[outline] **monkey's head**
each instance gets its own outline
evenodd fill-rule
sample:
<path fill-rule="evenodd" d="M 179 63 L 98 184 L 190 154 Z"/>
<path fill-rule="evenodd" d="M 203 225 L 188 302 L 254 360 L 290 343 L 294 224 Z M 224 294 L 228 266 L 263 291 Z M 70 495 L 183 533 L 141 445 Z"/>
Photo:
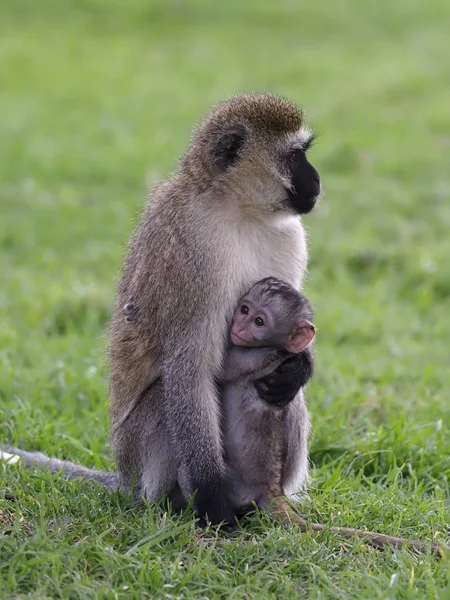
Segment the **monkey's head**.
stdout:
<path fill-rule="evenodd" d="M 304 124 L 302 111 L 292 102 L 284 98 L 269 94 L 242 94 L 234 97 L 217 106 L 206 117 L 194 134 L 191 144 L 180 166 L 205 189 L 216 189 L 219 195 L 222 190 L 229 196 L 239 198 L 246 208 L 264 209 L 271 212 L 284 211 L 304 215 L 312 210 L 321 192 L 320 176 L 308 160 L 307 152 L 314 140 L 314 136 Z"/>
<path fill-rule="evenodd" d="M 231 333 L 231 340 L 234 345 L 248 347 L 257 347 L 268 346 L 285 350 L 291 353 L 297 353 L 309 346 L 315 337 L 315 329 L 312 323 L 312 309 L 306 298 L 287 284 L 275 278 L 266 278 L 253 286 L 249 291 L 239 302 L 234 315 Z"/>

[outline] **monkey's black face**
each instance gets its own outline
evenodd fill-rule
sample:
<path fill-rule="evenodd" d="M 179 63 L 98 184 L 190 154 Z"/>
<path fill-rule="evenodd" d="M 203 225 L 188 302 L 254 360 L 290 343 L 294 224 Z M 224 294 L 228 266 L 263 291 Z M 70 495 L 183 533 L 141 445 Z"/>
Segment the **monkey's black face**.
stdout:
<path fill-rule="evenodd" d="M 315 135 L 309 135 L 308 139 L 300 141 L 300 147 L 294 148 L 280 157 L 277 166 L 289 180 L 290 184 L 286 189 L 287 195 L 286 199 L 290 209 L 299 214 L 309 213 L 314 207 L 321 192 L 320 176 L 317 171 L 309 162 L 306 155 L 307 150 L 311 147 L 315 139 Z M 243 127 L 238 127 L 225 132 L 219 139 L 214 150 L 213 162 L 221 170 L 225 171 L 239 164 L 241 159 L 245 160 L 247 133 Z"/>
<path fill-rule="evenodd" d="M 288 161 L 288 165 L 290 176 L 291 188 L 287 190 L 289 204 L 298 214 L 305 214 L 310 212 L 314 207 L 321 192 L 320 176 L 315 168 L 309 162 L 303 149 L 296 149 L 289 154 Z"/>

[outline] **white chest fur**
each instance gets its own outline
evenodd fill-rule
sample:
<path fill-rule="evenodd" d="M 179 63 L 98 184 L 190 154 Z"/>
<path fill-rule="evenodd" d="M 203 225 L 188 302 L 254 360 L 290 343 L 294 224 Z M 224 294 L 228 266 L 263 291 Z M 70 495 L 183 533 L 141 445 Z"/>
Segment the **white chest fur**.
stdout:
<path fill-rule="evenodd" d="M 210 309 L 215 315 L 209 335 L 213 337 L 220 336 L 224 343 L 223 347 L 218 341 L 212 346 L 222 348 L 220 356 L 228 338 L 229 324 L 239 299 L 258 281 L 267 277 L 276 277 L 285 281 L 299 291 L 307 264 L 307 252 L 305 234 L 300 218 L 292 215 L 273 216 L 264 220 L 245 218 L 235 214 L 233 219 L 228 213 L 220 213 L 209 208 L 195 230 L 201 233 L 197 242 L 209 260 L 208 268 L 211 273 L 210 287 L 211 301 Z M 221 358 L 213 361 L 217 365 L 221 362 Z"/>
<path fill-rule="evenodd" d="M 264 222 L 254 222 L 246 221 L 233 228 L 228 233 L 229 239 L 226 245 L 229 269 L 227 278 L 229 287 L 240 296 L 257 281 L 263 278 L 271 276 L 280 278 L 299 290 L 307 265 L 307 250 L 304 230 L 299 217 L 288 215 Z"/>

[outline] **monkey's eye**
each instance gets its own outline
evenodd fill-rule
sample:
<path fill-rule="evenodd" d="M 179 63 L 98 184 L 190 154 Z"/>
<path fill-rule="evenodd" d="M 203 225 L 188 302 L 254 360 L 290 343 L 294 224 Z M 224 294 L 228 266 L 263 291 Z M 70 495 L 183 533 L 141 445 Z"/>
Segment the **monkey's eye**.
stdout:
<path fill-rule="evenodd" d="M 308 150 L 313 146 L 316 140 L 316 135 L 311 135 L 307 140 L 303 142 L 301 147 L 293 148 L 289 153 L 289 160 L 294 161 L 300 157 L 305 155 Z"/>
<path fill-rule="evenodd" d="M 249 313 L 249 309 L 248 306 L 244 305 L 242 305 L 240 311 L 242 314 L 247 315 Z"/>
<path fill-rule="evenodd" d="M 290 151 L 288 156 L 291 161 L 295 161 L 300 155 L 304 154 L 304 150 L 301 148 L 297 148 Z"/>
<path fill-rule="evenodd" d="M 264 320 L 260 317 L 256 317 L 254 320 L 255 325 L 259 327 L 263 327 L 265 323 L 264 324 Z"/>

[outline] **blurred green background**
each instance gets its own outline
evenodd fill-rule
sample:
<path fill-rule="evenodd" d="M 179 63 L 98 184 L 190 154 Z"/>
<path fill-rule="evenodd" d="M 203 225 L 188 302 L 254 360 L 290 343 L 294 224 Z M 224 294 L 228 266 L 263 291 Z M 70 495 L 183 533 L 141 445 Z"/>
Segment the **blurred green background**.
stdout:
<path fill-rule="evenodd" d="M 450 5 L 446 0 L 345 1 L 245 1 L 44 0 L 0 0 L 0 440 L 101 467 L 110 467 L 107 431 L 107 368 L 104 361 L 105 337 L 115 284 L 127 240 L 146 195 L 147 185 L 167 175 L 186 146 L 192 127 L 213 103 L 239 91 L 270 91 L 287 95 L 302 105 L 319 140 L 309 156 L 322 175 L 325 195 L 316 211 L 303 219 L 309 233 L 310 271 L 305 290 L 315 306 L 318 330 L 316 378 L 307 391 L 313 420 L 311 495 L 304 508 L 317 520 L 430 539 L 436 533 L 444 542 L 448 523 L 450 456 L 449 428 L 450 188 Z M 29 593 L 53 597 L 227 597 L 449 598 L 448 571 L 428 557 L 423 563 L 403 553 L 395 559 L 352 546 L 344 551 L 336 539 L 288 534 L 265 523 L 254 534 L 258 544 L 214 545 L 177 530 L 189 517 L 167 516 L 161 507 L 138 512 L 118 497 L 114 502 L 88 486 L 10 468 L 1 473 L 2 487 L 21 501 L 0 500 L 0 577 L 6 597 Z M 161 528 L 163 519 L 167 530 L 164 538 L 138 552 L 137 563 L 123 557 L 131 543 Z M 173 567 L 182 559 L 185 571 Z"/>

